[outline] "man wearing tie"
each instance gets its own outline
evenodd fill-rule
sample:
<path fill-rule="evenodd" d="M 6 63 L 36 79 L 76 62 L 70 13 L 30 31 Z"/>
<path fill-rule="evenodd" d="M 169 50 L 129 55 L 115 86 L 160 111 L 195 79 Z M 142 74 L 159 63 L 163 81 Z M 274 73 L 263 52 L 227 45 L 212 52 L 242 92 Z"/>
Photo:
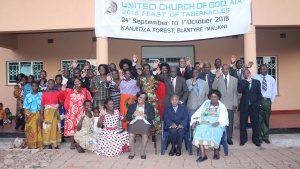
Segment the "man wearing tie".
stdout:
<path fill-rule="evenodd" d="M 191 117 L 195 112 L 197 107 L 201 106 L 204 101 L 207 100 L 207 96 L 209 92 L 209 87 L 207 83 L 203 80 L 199 78 L 199 70 L 195 69 L 193 71 L 193 78 L 189 79 L 186 81 L 188 89 L 189 89 L 189 95 L 187 103 L 187 106 L 189 109 Z"/>
<path fill-rule="evenodd" d="M 229 66 L 225 63 L 222 67 L 222 70 L 223 74 L 222 76 L 220 70 L 216 70 L 216 77 L 212 85 L 212 89 L 221 91 L 222 96 L 220 100 L 226 107 L 228 111 L 229 124 L 230 125 L 226 127 L 227 135 L 227 141 L 229 145 L 233 144 L 232 140 L 233 126 L 233 121 L 234 113 L 237 109 L 238 101 L 237 96 L 238 98 L 237 86 L 238 82 L 237 79 L 232 76 L 229 75 Z"/>
<path fill-rule="evenodd" d="M 154 62 L 153 67 L 153 74 L 155 78 L 156 79 L 165 83 L 166 89 L 166 94 L 163 101 L 163 106 L 166 107 L 171 104 L 170 103 L 171 98 L 175 93 L 179 98 L 179 103 L 182 104 L 186 103 L 188 96 L 189 92 L 188 88 L 186 84 L 186 80 L 183 77 L 177 76 L 177 69 L 174 67 L 170 68 L 170 73 L 168 74 L 160 74 L 160 71 L 158 67 L 159 62 L 158 60 Z"/>
<path fill-rule="evenodd" d="M 179 63 L 179 68 L 177 68 L 177 76 L 179 76 L 185 78 L 186 80 L 192 78 L 192 68 L 190 58 L 186 58 L 186 61 L 185 58 L 180 58 Z"/>
<path fill-rule="evenodd" d="M 260 111 L 259 117 L 260 131 L 260 140 L 266 142 L 264 143 L 270 144 L 269 135 L 269 123 L 271 110 L 271 106 L 274 101 L 277 94 L 277 86 L 276 81 L 272 76 L 268 75 L 268 70 L 267 66 L 264 64 L 259 67 L 260 74 L 253 76 L 253 78 L 259 80 L 261 84 L 261 91 L 262 95 Z"/>
<path fill-rule="evenodd" d="M 243 94 L 242 95 L 239 106 L 240 116 L 240 146 L 243 146 L 248 140 L 247 131 L 246 126 L 247 128 L 248 116 L 250 116 L 252 127 L 252 141 L 256 146 L 260 146 L 259 133 L 259 119 L 260 101 L 262 97 L 261 90 L 261 85 L 259 80 L 253 79 L 252 80 L 250 70 L 246 69 L 243 76 L 246 80 L 239 80 L 238 85 L 238 92 Z"/>
<path fill-rule="evenodd" d="M 200 75 L 200 79 L 201 79 L 207 82 L 209 86 L 209 90 L 213 89 L 212 88 L 212 85 L 214 81 L 215 77 L 215 74 L 211 73 L 211 66 L 210 62 L 205 61 L 203 65 L 204 73 L 201 73 Z"/>
<path fill-rule="evenodd" d="M 181 151 L 183 139 L 185 132 L 187 132 L 187 127 L 190 118 L 187 107 L 183 105 L 179 105 L 179 98 L 176 94 L 171 97 L 171 105 L 167 106 L 164 111 L 164 117 L 163 117 L 165 125 L 165 129 L 167 129 L 170 135 L 170 141 L 172 145 L 172 147 L 169 153 L 170 156 L 174 156 L 175 153 L 177 157 L 181 155 Z M 177 148 L 175 147 L 177 144 Z"/>
<path fill-rule="evenodd" d="M 240 80 L 244 80 L 244 70 L 252 67 L 253 63 L 252 61 L 248 62 L 248 63 L 245 69 L 243 66 L 243 64 L 241 60 L 237 60 L 236 62 L 236 56 L 234 55 L 231 56 L 231 61 L 229 74 L 234 77 L 238 79 L 238 81 Z M 234 112 L 234 129 L 238 129 L 238 111 Z M 242 94 L 238 93 L 238 103 L 239 103 L 242 96 Z M 251 125 L 250 120 L 249 118 L 248 120 L 248 124 L 246 125 L 250 128 Z M 233 66 L 235 63 L 236 69 L 233 68 Z"/>

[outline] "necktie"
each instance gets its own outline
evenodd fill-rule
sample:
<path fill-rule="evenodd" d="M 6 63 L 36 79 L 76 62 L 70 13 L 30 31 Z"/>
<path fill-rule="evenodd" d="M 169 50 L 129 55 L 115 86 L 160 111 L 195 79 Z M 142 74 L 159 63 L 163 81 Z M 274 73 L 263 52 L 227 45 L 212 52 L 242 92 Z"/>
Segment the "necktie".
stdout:
<path fill-rule="evenodd" d="M 206 74 L 206 82 L 208 82 L 208 74 Z"/>
<path fill-rule="evenodd" d="M 200 92 L 200 85 L 198 80 L 197 79 L 196 86 L 198 94 L 199 96 Z"/>
<path fill-rule="evenodd" d="M 182 77 L 184 77 L 185 72 L 183 67 L 182 69 L 182 73 L 181 71 Z"/>
<path fill-rule="evenodd" d="M 172 83 L 173 87 L 173 91 L 175 92 L 175 82 L 174 78 L 171 78 Z"/>
<path fill-rule="evenodd" d="M 249 83 L 248 88 L 250 92 L 251 87 L 251 83 Z M 251 105 L 251 102 L 249 97 L 249 105 Z"/>
<path fill-rule="evenodd" d="M 225 75 L 225 80 L 224 80 L 226 88 L 227 90 L 227 75 Z"/>
<path fill-rule="evenodd" d="M 262 86 L 263 91 L 267 91 L 267 86 L 266 77 L 264 75 L 263 79 Z"/>
<path fill-rule="evenodd" d="M 241 69 L 237 69 L 237 76 L 239 79 L 241 75 L 240 70 Z"/>

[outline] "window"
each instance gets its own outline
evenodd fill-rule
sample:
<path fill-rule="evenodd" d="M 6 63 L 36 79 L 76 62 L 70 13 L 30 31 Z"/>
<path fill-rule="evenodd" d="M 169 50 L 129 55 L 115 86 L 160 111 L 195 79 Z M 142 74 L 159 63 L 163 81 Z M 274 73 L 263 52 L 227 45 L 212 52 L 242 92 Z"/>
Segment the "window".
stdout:
<path fill-rule="evenodd" d="M 7 83 L 11 85 L 16 83 L 16 81 L 15 79 L 18 74 L 22 73 L 26 75 L 26 76 L 33 75 L 35 79 L 35 80 L 39 80 L 39 74 L 42 69 L 43 71 L 43 62 L 41 61 L 10 61 L 12 62 L 7 62 Z"/>
<path fill-rule="evenodd" d="M 263 64 L 265 64 L 268 68 L 268 74 L 271 76 L 278 82 L 277 77 L 277 56 L 258 56 L 256 57 L 257 69 L 257 73 L 259 73 L 259 66 Z M 244 57 L 241 57 L 242 62 L 244 63 Z"/>
<path fill-rule="evenodd" d="M 82 70 L 84 67 L 84 65 L 85 61 L 89 61 L 91 65 L 91 68 L 95 71 L 93 72 L 97 72 L 96 59 L 79 59 L 77 60 L 78 66 L 76 66 Z M 70 70 L 71 74 L 73 71 L 73 69 L 72 64 L 73 60 L 61 60 L 61 70 L 67 69 Z"/>

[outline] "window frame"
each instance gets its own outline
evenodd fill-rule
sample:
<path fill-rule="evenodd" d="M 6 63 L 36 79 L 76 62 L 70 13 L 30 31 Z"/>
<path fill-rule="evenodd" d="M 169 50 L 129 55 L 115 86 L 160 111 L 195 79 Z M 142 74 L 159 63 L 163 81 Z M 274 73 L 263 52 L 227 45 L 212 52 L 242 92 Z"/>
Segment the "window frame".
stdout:
<path fill-rule="evenodd" d="M 40 62 L 42 63 L 42 66 L 44 66 L 44 62 L 40 60 L 34 60 L 36 61 L 28 60 L 30 61 L 23 60 L 21 61 L 17 60 L 15 61 L 6 61 L 6 84 L 9 85 L 16 85 L 16 83 L 10 83 L 9 74 L 9 64 L 12 63 L 18 63 L 18 74 L 23 73 L 19 70 L 21 70 L 21 63 L 24 62 L 30 62 L 31 65 L 30 66 L 31 69 L 29 70 L 31 70 L 30 75 L 34 75 L 33 72 L 34 74 L 33 67 L 33 63 Z"/>

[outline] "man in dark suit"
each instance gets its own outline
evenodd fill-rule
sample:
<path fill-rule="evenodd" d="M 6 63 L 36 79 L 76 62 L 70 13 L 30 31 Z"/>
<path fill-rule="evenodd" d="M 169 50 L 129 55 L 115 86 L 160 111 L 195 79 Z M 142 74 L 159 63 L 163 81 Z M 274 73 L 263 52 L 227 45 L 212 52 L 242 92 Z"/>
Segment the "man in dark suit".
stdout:
<path fill-rule="evenodd" d="M 79 78 L 81 82 L 81 87 L 87 88 L 88 91 L 89 89 L 89 80 L 87 76 L 86 78 L 86 73 L 84 72 L 80 72 L 82 71 L 78 68 L 74 68 L 76 69 L 73 69 L 73 77 L 68 79 L 67 84 L 67 88 L 69 88 L 73 89 L 74 85 L 74 82 L 75 78 Z"/>
<path fill-rule="evenodd" d="M 214 81 L 215 77 L 215 74 L 211 73 L 211 66 L 210 62 L 204 62 L 203 67 L 204 71 L 205 72 L 200 74 L 200 79 L 201 79 L 207 82 L 209 86 L 209 90 L 212 90 L 212 85 Z"/>
<path fill-rule="evenodd" d="M 189 93 L 188 86 L 187 88 L 186 80 L 182 77 L 177 76 L 177 69 L 174 67 L 171 68 L 169 74 L 160 74 L 160 70 L 156 70 L 158 67 L 159 61 L 155 61 L 153 65 L 153 74 L 156 79 L 165 83 L 166 89 L 166 94 L 163 102 L 163 106 L 166 107 L 171 104 L 170 103 L 171 98 L 175 93 L 178 97 L 179 95 L 179 103 L 181 104 L 186 103 Z"/>
<path fill-rule="evenodd" d="M 187 126 L 190 118 L 189 113 L 187 107 L 183 105 L 179 105 L 179 98 L 176 94 L 171 97 L 171 105 L 167 106 L 164 111 L 164 115 L 163 120 L 164 118 L 165 127 L 168 131 L 170 135 L 170 141 L 172 145 L 172 147 L 169 153 L 170 156 L 174 156 L 175 153 L 177 155 L 175 156 L 180 156 L 181 152 L 182 144 L 185 132 L 187 132 Z M 174 146 L 177 145 L 177 148 Z"/>
<path fill-rule="evenodd" d="M 252 61 L 248 62 L 248 63 L 244 69 L 243 64 L 241 60 L 237 60 L 236 62 L 236 58 L 235 55 L 232 55 L 231 58 L 230 71 L 230 75 L 235 77 L 239 80 L 244 80 L 244 70 L 252 67 L 253 63 Z M 233 66 L 235 63 L 236 69 L 233 68 Z"/>
<path fill-rule="evenodd" d="M 180 58 L 179 63 L 179 68 L 177 68 L 177 76 L 179 76 L 185 78 L 187 80 L 191 78 L 192 78 L 192 70 L 190 58 L 184 59 L 186 58 Z"/>
<path fill-rule="evenodd" d="M 243 77 L 244 76 L 245 80 L 239 80 L 238 85 L 238 92 L 243 94 L 242 95 L 239 106 L 240 116 L 240 145 L 243 146 L 248 140 L 246 127 L 247 127 L 248 116 L 250 116 L 252 127 L 252 141 L 256 146 L 260 146 L 259 133 L 259 117 L 260 105 L 260 101 L 262 97 L 261 90 L 261 85 L 260 81 L 255 79 L 251 79 L 251 74 L 249 70 L 245 68 Z"/>

